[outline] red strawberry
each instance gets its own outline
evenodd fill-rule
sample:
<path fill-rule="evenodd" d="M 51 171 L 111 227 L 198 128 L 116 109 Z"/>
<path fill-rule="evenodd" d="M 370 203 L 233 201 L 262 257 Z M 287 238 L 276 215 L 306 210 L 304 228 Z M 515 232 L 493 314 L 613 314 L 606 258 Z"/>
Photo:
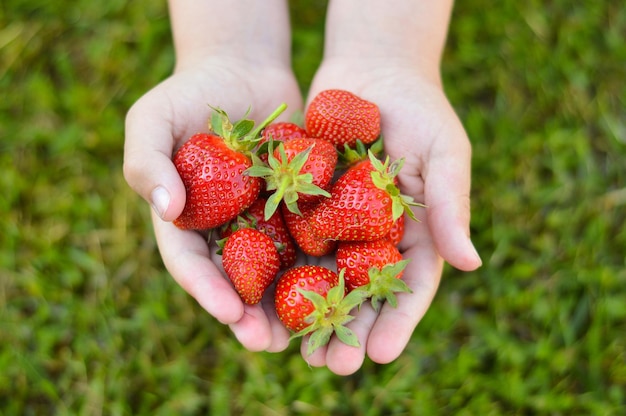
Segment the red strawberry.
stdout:
<path fill-rule="evenodd" d="M 319 238 L 312 231 L 309 222 L 310 214 L 317 204 L 298 204 L 301 215 L 292 212 L 287 209 L 285 205 L 282 205 L 282 214 L 288 229 L 291 235 L 300 249 L 307 255 L 319 257 L 330 253 L 336 248 L 336 241 Z"/>
<path fill-rule="evenodd" d="M 223 243 L 222 256 L 222 264 L 227 275 L 244 302 L 248 304 L 255 304 L 260 302 L 264 292 L 273 281 L 279 271 L 280 263 L 278 252 L 271 238 L 262 232 L 252 228 L 243 228 L 236 231 Z"/>
<path fill-rule="evenodd" d="M 311 334 L 307 351 L 309 355 L 318 348 L 328 343 L 332 334 L 336 333 L 340 340 L 349 345 L 358 346 L 359 344 L 354 333 L 348 329 L 344 325 L 355 318 L 348 313 L 355 307 L 359 305 L 365 300 L 367 295 L 364 291 L 356 290 L 346 296 L 343 276 L 321 266 L 306 265 L 287 270 L 277 282 L 275 296 L 275 306 L 278 317 L 287 328 L 295 332 L 294 337 Z"/>
<path fill-rule="evenodd" d="M 380 269 L 386 265 L 395 263 L 402 260 L 402 255 L 392 242 L 387 238 L 371 241 L 339 242 L 337 249 L 336 256 L 337 270 L 346 269 L 345 274 L 346 286 L 348 290 L 365 285 L 369 282 L 368 272 L 371 267 L 375 267 Z"/>
<path fill-rule="evenodd" d="M 221 238 L 226 238 L 238 229 L 245 228 L 255 228 L 269 236 L 274 242 L 278 250 L 282 270 L 292 267 L 296 260 L 296 246 L 294 241 L 290 234 L 281 212 L 277 211 L 266 221 L 264 217 L 264 210 L 266 202 L 265 198 L 259 197 L 245 212 L 230 223 L 222 230 Z"/>
<path fill-rule="evenodd" d="M 376 140 L 380 134 L 380 113 L 377 105 L 365 100 L 350 92 L 343 90 L 334 89 L 322 91 L 314 97 L 305 113 L 305 129 L 311 136 L 321 138 L 329 141 L 339 148 L 343 148 L 346 144 L 350 147 L 355 147 L 357 139 L 361 140 L 364 144 L 368 144 Z"/>
<path fill-rule="evenodd" d="M 276 149 L 270 149 L 271 153 L 268 157 L 268 165 L 264 164 L 259 158 L 254 158 L 254 166 L 246 171 L 249 176 L 265 178 L 267 191 L 273 191 L 268 199 L 265 215 L 267 219 L 277 209 L 280 202 L 284 201 L 288 209 L 299 214 L 297 201 L 306 202 L 316 201 L 323 197 L 331 196 L 326 190 L 332 180 L 338 157 L 335 147 L 325 140 L 309 138 L 295 138 L 279 144 Z"/>
<path fill-rule="evenodd" d="M 261 179 L 244 175 L 244 171 L 252 165 L 250 151 L 256 144 L 260 130 L 283 111 L 286 106 L 282 105 L 259 126 L 253 130 L 254 122 L 246 119 L 231 124 L 226 113 L 222 110 L 216 108 L 211 119 L 213 134 L 200 133 L 193 136 L 176 152 L 173 161 L 186 188 L 186 203 L 182 213 L 173 223 L 181 229 L 210 229 L 221 225 L 231 220 L 252 204 L 259 194 L 261 186 Z"/>
<path fill-rule="evenodd" d="M 388 237 L 379 240 L 355 242 L 339 242 L 336 256 L 337 270 L 345 270 L 346 287 L 351 290 L 361 287 L 369 294 L 373 308 L 378 311 L 381 302 L 385 300 L 393 307 L 397 306 L 396 292 L 410 292 L 409 288 L 401 279 L 407 261 L 403 261 L 401 254 Z"/>
<path fill-rule="evenodd" d="M 290 122 L 275 122 L 270 124 L 263 130 L 262 135 L 261 143 L 267 142 L 271 139 L 275 141 L 286 141 L 295 138 L 308 137 L 306 130 L 294 123 Z"/>
<path fill-rule="evenodd" d="M 404 162 L 402 158 L 389 165 L 389 158 L 383 163 L 370 153 L 370 159 L 359 163 L 346 171 L 331 188 L 331 197 L 323 200 L 319 203 L 310 215 L 309 223 L 312 230 L 319 238 L 346 241 L 369 241 L 376 240 L 388 235 L 395 221 L 406 211 L 412 219 L 416 219 L 409 206 L 423 206 L 416 203 L 409 197 L 402 195 L 396 185 L 396 177 Z"/>
<path fill-rule="evenodd" d="M 174 163 L 185 185 L 187 195 L 184 209 L 180 216 L 174 221 L 175 225 L 182 229 L 209 229 L 221 225 L 234 218 L 249 206 L 257 197 L 260 191 L 261 181 L 257 178 L 245 176 L 243 172 L 252 165 L 250 159 L 246 156 L 229 148 L 221 137 L 215 135 L 201 133 L 193 136 L 179 149 L 174 158 Z"/>
<path fill-rule="evenodd" d="M 394 223 L 391 228 L 390 233 L 389 231 L 388 237 L 396 247 L 401 241 L 404 235 L 405 218 L 402 214 Z"/>

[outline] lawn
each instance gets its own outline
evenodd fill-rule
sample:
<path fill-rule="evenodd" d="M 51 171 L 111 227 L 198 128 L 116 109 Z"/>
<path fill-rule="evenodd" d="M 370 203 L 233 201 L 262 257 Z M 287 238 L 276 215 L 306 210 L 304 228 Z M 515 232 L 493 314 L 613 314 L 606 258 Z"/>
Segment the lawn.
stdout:
<path fill-rule="evenodd" d="M 437 297 L 402 356 L 387 366 L 368 362 L 354 375 L 341 378 L 324 369 L 308 368 L 294 342 L 287 351 L 277 354 L 248 352 L 173 281 L 162 265 L 152 233 L 148 206 L 128 188 L 121 173 L 125 114 L 131 104 L 172 71 L 173 57 L 166 3 L 145 0 L 89 2 L 7 0 L 0 7 L 0 414 L 160 415 L 243 414 L 386 415 L 390 414 L 457 415 L 617 415 L 626 413 L 626 14 L 619 2 L 562 0 L 518 2 L 459 1 L 455 8 L 442 69 L 447 92 L 473 142 L 472 235 L 485 265 L 470 274 L 447 267 Z M 295 69 L 305 92 L 321 56 L 325 1 L 291 2 Z"/>

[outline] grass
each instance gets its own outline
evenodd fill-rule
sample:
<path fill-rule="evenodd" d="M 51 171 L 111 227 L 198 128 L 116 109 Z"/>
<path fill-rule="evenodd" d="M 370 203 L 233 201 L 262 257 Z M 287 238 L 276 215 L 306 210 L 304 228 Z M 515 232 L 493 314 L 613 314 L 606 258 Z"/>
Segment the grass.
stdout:
<path fill-rule="evenodd" d="M 132 103 L 171 71 L 173 60 L 166 6 L 161 2 L 35 2 L 12 0 L 0 4 L 0 291 L 0 413 L 29 415 L 54 413 L 95 415 L 296 414 L 337 415 L 430 414 L 584 414 L 617 415 L 626 411 L 626 85 L 626 14 L 614 1 L 457 2 L 442 70 L 448 94 L 466 127 L 474 146 L 472 233 L 485 264 L 479 271 L 464 274 L 447 267 L 438 295 L 402 357 L 387 366 L 367 362 L 354 376 L 341 378 L 324 369 L 308 369 L 294 344 L 284 354 L 250 353 L 182 291 L 163 269 L 152 234 L 147 207 L 125 184 L 121 174 L 124 114 Z M 294 33 L 294 66 L 305 91 L 320 59 L 325 2 L 292 2 Z"/>

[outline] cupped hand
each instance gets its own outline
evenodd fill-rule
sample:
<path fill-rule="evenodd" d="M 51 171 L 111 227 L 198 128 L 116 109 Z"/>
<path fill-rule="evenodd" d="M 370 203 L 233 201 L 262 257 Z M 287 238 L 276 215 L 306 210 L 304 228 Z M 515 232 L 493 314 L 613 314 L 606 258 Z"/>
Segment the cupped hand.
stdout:
<path fill-rule="evenodd" d="M 308 98 L 312 99 L 318 92 L 327 89 L 345 89 L 379 105 L 385 152 L 394 160 L 404 157 L 405 163 L 399 176 L 400 190 L 428 208 L 415 208 L 414 213 L 422 222 L 406 221 L 405 236 L 399 247 L 404 257 L 410 260 L 403 277 L 413 293 L 398 293 L 398 308 L 384 305 L 378 314 L 368 305 L 363 306 L 349 326 L 357 335 L 361 348 L 349 347 L 336 339 L 310 356 L 306 356 L 306 338 L 303 343 L 302 354 L 312 366 L 326 366 L 336 374 L 351 374 L 360 368 L 366 355 L 377 363 L 387 363 L 397 358 L 405 348 L 415 328 L 428 309 L 436 293 L 442 273 L 444 260 L 460 270 L 469 271 L 479 267 L 482 263 L 469 237 L 470 206 L 471 146 L 464 129 L 445 95 L 438 74 L 421 73 L 413 63 L 349 59 L 325 59 L 315 77 Z"/>
<path fill-rule="evenodd" d="M 198 232 L 180 230 L 171 223 L 182 212 L 185 202 L 185 188 L 172 162 L 173 152 L 193 134 L 207 131 L 211 106 L 223 108 L 233 120 L 238 120 L 250 109 L 249 118 L 258 121 L 263 120 L 284 101 L 289 108 L 280 118 L 285 119 L 293 112 L 301 109 L 302 101 L 297 82 L 290 69 L 274 63 L 249 62 L 229 57 L 211 57 L 176 69 L 174 74 L 139 99 L 127 113 L 124 158 L 124 174 L 129 185 L 153 207 L 153 224 L 158 245 L 164 264 L 173 277 L 199 304 L 219 321 L 230 326 L 238 340 L 249 350 L 263 350 L 278 351 L 287 347 L 289 334 L 277 319 L 272 305 L 244 305 L 223 272 L 220 257 L 207 243 L 206 236 Z"/>

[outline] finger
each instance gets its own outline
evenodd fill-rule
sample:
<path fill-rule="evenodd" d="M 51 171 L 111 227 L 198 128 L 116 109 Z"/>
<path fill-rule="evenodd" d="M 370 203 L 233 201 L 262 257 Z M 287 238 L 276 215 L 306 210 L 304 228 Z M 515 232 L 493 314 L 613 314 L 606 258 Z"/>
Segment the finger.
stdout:
<path fill-rule="evenodd" d="M 480 258 L 471 241 L 469 232 L 470 218 L 471 147 L 461 126 L 444 129 L 441 134 L 446 136 L 446 143 L 436 146 L 430 155 L 424 171 L 425 197 L 427 221 L 437 249 L 443 258 L 453 266 L 461 270 L 468 271 L 478 268 L 482 263 Z"/>
<path fill-rule="evenodd" d="M 272 333 L 268 317 L 260 304 L 254 305 L 244 305 L 244 312 L 242 318 L 238 321 L 229 325 L 235 336 L 242 345 L 247 349 L 251 351 L 263 351 L 270 347 L 272 340 Z"/>
<path fill-rule="evenodd" d="M 360 368 L 364 362 L 369 335 L 378 315 L 378 314 L 367 301 L 355 315 L 355 319 L 348 324 L 346 326 L 354 332 L 359 342 L 358 347 L 348 345 L 342 342 L 336 337 L 332 338 L 326 353 L 326 365 L 335 374 L 344 376 L 352 374 Z"/>
<path fill-rule="evenodd" d="M 129 110 L 126 119 L 124 157 L 124 175 L 130 187 L 151 204 L 155 212 L 166 221 L 171 221 L 179 216 L 185 204 L 185 188 L 171 159 L 175 144 L 171 119 L 167 114 L 166 106 L 162 105 L 164 100 L 149 99 L 157 93 L 152 92 L 141 99 Z"/>
<path fill-rule="evenodd" d="M 266 349 L 267 352 L 279 352 L 285 350 L 289 345 L 290 333 L 282 323 L 277 316 L 274 304 L 274 285 L 272 285 L 266 293 L 262 301 L 263 308 L 268 319 L 272 336 L 270 345 Z"/>
<path fill-rule="evenodd" d="M 424 237 L 415 244 L 403 254 L 404 258 L 411 259 L 402 277 L 411 289 L 413 293 L 397 293 L 397 307 L 395 308 L 388 304 L 384 304 L 378 317 L 372 328 L 367 343 L 367 354 L 375 362 L 383 364 L 393 361 L 402 353 L 410 339 L 415 328 L 428 309 L 437 291 L 443 267 L 443 260 L 436 252 L 428 237 Z"/>
<path fill-rule="evenodd" d="M 328 346 L 326 345 L 319 348 L 309 355 L 307 352 L 310 336 L 306 336 L 302 338 L 301 347 L 301 354 L 303 358 L 307 364 L 313 367 L 322 367 L 326 365 L 326 354 Z"/>
<path fill-rule="evenodd" d="M 158 246 L 165 265 L 169 272 L 184 290 L 197 300 L 202 307 L 219 321 L 225 324 L 235 323 L 242 319 L 244 312 L 243 303 L 231 284 L 223 275 L 219 268 L 209 258 L 210 254 L 207 242 L 200 234 L 193 231 L 182 231 L 170 222 L 164 222 L 154 212 L 152 216 Z"/>

